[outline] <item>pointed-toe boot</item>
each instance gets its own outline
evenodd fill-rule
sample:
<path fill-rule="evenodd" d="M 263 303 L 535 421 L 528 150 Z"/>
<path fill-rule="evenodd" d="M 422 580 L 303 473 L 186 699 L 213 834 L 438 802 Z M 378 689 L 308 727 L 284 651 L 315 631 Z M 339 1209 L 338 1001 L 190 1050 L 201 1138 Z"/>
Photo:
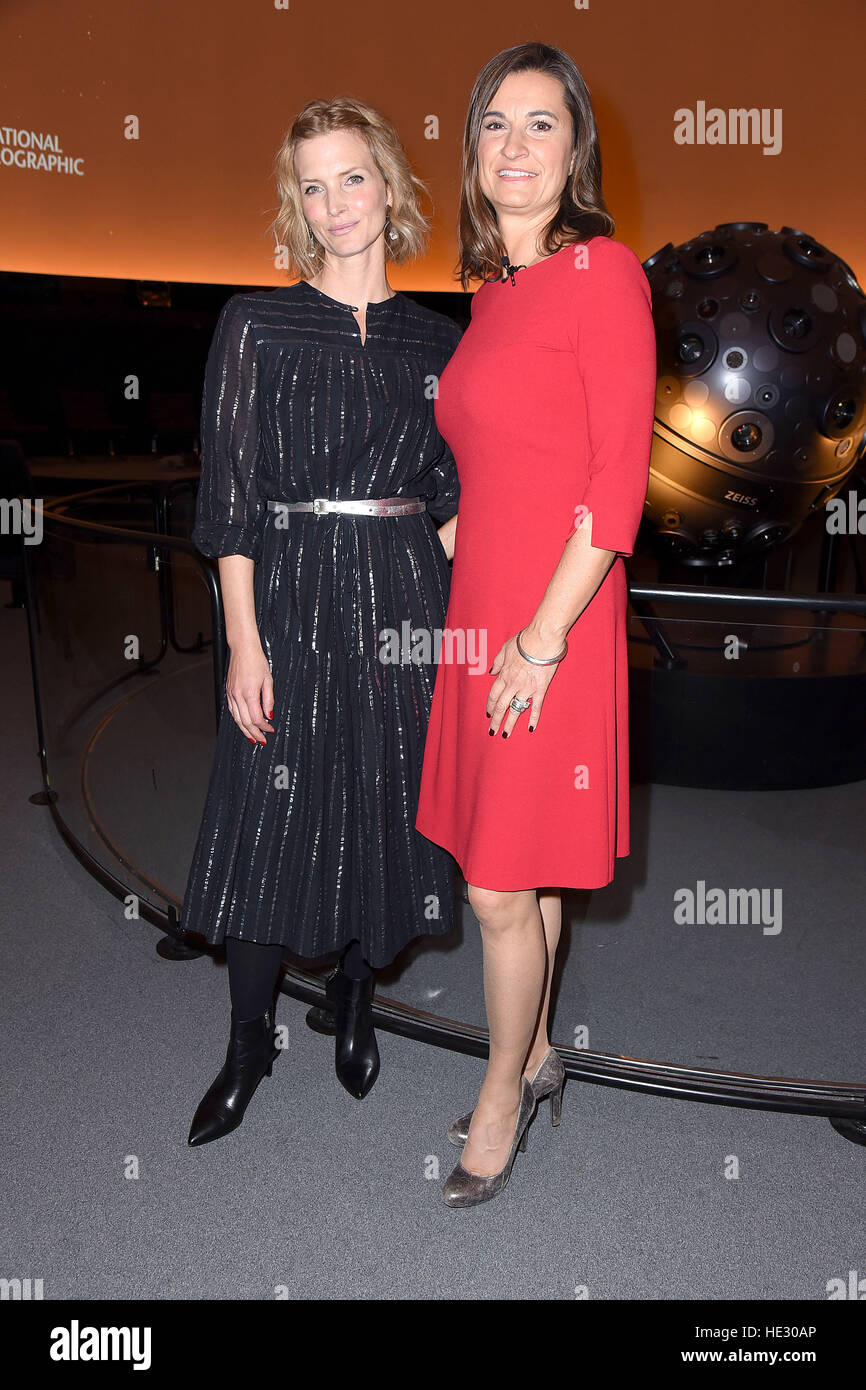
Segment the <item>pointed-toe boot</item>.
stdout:
<path fill-rule="evenodd" d="M 241 1124 L 247 1105 L 263 1077 L 271 1075 L 273 1063 L 281 1050 L 275 1045 L 274 1012 L 269 1009 L 265 1014 L 252 1020 L 237 1022 L 232 1012 L 230 1034 L 225 1062 L 197 1108 L 188 1137 L 188 1145 L 195 1146 L 210 1142 L 231 1132 Z"/>
<path fill-rule="evenodd" d="M 372 1018 L 373 973 L 363 980 L 353 979 L 338 970 L 335 981 L 335 1071 L 341 1083 L 350 1094 L 359 1100 L 367 1095 L 374 1084 L 379 1072 L 380 1060 Z"/>

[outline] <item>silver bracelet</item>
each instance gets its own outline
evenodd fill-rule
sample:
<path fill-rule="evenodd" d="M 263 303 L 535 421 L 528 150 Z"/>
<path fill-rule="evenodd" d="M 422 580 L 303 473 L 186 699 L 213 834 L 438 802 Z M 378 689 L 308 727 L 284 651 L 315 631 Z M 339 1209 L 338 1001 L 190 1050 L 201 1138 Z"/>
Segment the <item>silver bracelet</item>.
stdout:
<path fill-rule="evenodd" d="M 520 639 L 526 629 L 524 628 L 517 634 L 516 643 L 518 651 L 523 658 L 533 664 L 544 666 L 557 663 L 563 658 L 567 651 L 567 640 L 564 640 L 562 649 L 559 654 L 551 658 L 543 659 L 531 656 L 524 651 L 521 644 Z"/>

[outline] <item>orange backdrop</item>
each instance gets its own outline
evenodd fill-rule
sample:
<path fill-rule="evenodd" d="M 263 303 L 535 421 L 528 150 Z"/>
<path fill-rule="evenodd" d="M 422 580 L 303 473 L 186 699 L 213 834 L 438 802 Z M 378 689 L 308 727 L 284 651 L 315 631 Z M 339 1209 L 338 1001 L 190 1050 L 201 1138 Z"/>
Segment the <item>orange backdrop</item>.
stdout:
<path fill-rule="evenodd" d="M 11 271 L 260 285 L 282 283 L 266 228 L 276 206 L 271 172 L 274 154 L 294 113 L 309 98 L 349 92 L 384 110 L 396 123 L 416 170 L 432 189 L 436 210 L 433 242 L 425 262 L 390 271 L 392 283 L 401 289 L 453 290 L 459 147 L 467 98 L 477 71 L 495 51 L 528 39 L 540 39 L 568 50 L 588 82 L 600 128 L 605 196 L 617 223 L 616 234 L 642 257 L 723 221 L 753 220 L 805 230 L 847 261 L 863 283 L 866 249 L 861 186 L 864 116 L 862 85 L 863 0 L 729 0 L 725 6 L 675 0 L 659 5 L 640 0 L 440 0 L 435 4 L 370 0 L 124 0 L 5 0 L 0 16 L 4 76 L 0 96 L 0 268 Z M 781 111 L 781 150 L 767 155 L 758 144 L 677 144 L 675 112 L 699 106 Z M 27 167 L 31 134 L 53 140 L 70 173 Z M 425 138 L 425 121 L 438 117 L 438 139 Z M 138 118 L 138 139 L 125 138 L 129 117 Z"/>

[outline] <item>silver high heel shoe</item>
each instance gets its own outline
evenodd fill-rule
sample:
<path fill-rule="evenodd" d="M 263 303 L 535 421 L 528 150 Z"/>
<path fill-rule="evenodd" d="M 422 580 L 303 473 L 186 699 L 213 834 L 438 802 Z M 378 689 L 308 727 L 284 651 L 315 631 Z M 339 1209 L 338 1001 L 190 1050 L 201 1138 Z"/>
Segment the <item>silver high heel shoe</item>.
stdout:
<path fill-rule="evenodd" d="M 441 1188 L 444 1203 L 452 1207 L 469 1207 L 491 1199 L 504 1189 L 508 1181 L 517 1150 L 526 1151 L 526 1129 L 535 1112 L 537 1104 L 531 1083 L 521 1074 L 521 1099 L 517 1117 L 515 1133 L 506 1164 L 498 1173 L 488 1176 L 474 1174 L 465 1169 L 459 1160 Z"/>
<path fill-rule="evenodd" d="M 560 1058 L 553 1048 L 550 1047 L 530 1082 L 536 1101 L 540 1104 L 545 1098 L 550 1097 L 551 1124 L 555 1127 L 559 1125 L 561 1117 L 562 1094 L 565 1081 L 565 1070 Z M 465 1144 L 474 1111 L 470 1112 L 454 1121 L 448 1131 L 448 1140 L 458 1148 Z"/>

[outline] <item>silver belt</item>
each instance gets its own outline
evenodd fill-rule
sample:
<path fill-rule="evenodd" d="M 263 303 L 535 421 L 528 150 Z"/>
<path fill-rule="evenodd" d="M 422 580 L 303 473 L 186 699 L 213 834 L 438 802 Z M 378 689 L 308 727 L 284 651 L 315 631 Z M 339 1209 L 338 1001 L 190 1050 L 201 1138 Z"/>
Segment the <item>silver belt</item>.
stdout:
<path fill-rule="evenodd" d="M 317 498 L 303 502 L 285 502 L 269 499 L 267 503 L 268 509 L 275 512 L 311 512 L 317 514 L 336 512 L 366 515 L 386 516 L 416 513 L 426 510 L 427 504 L 425 500 L 420 498 L 409 499 L 397 497 L 339 501 L 326 498 Z"/>

